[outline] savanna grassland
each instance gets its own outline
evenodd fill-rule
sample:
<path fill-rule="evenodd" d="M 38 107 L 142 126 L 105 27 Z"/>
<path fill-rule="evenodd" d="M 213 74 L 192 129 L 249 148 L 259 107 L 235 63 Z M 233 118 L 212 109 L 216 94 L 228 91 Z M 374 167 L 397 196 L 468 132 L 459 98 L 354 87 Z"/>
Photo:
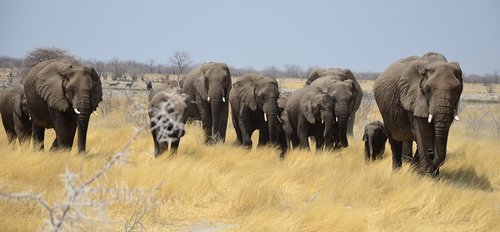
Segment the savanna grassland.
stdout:
<path fill-rule="evenodd" d="M 384 160 L 366 165 L 363 156 L 362 129 L 367 122 L 380 118 L 373 100 L 365 98 L 358 114 L 354 138 L 349 140 L 349 148 L 339 151 L 329 152 L 291 151 L 284 160 L 279 160 L 277 148 L 267 147 L 248 150 L 234 146 L 235 136 L 234 129 L 229 125 L 226 143 L 213 146 L 203 145 L 201 127 L 195 123 L 187 125 L 187 132 L 176 155 L 165 154 L 154 159 L 151 134 L 141 131 L 125 152 L 125 161 L 111 167 L 93 186 L 103 189 L 115 189 L 132 194 L 141 192 L 140 197 L 113 196 L 107 191 L 98 192 L 88 199 L 103 202 L 106 206 L 96 209 L 91 205 L 82 207 L 85 218 L 71 222 L 67 228 L 84 231 L 122 231 L 134 224 L 136 231 L 397 231 L 500 231 L 500 148 L 496 120 L 500 120 L 500 103 L 462 103 L 460 117 L 451 127 L 447 159 L 437 179 L 417 175 L 405 164 L 400 172 L 391 172 L 391 151 L 387 144 Z M 67 191 L 61 175 L 69 170 L 82 173 L 81 180 L 90 178 L 117 153 L 121 151 L 134 133 L 134 128 L 147 124 L 145 108 L 146 92 L 126 93 L 105 91 L 105 99 L 97 116 L 93 115 L 90 123 L 86 154 L 80 155 L 75 151 L 37 152 L 25 145 L 21 147 L 8 145 L 2 128 L 0 135 L 0 191 L 6 193 L 20 192 L 40 194 L 49 204 L 65 199 Z M 48 216 L 47 211 L 34 202 L 0 199 L 0 231 L 34 231 L 42 228 Z M 44 146 L 49 147 L 54 137 L 53 131 L 47 131 Z M 297 88 L 301 83 L 283 83 L 288 88 Z"/>

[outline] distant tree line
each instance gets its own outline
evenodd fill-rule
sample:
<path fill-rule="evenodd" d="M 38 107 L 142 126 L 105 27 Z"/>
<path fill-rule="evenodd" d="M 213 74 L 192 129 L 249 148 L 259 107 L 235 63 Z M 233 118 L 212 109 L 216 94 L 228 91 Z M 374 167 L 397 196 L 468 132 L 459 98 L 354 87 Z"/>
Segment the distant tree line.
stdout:
<path fill-rule="evenodd" d="M 143 80 L 146 74 L 156 74 L 157 79 L 168 79 L 172 76 L 177 77 L 188 72 L 197 65 L 193 61 L 189 53 L 185 51 L 175 51 L 162 62 L 151 59 L 146 62 L 141 62 L 133 60 L 124 60 L 116 58 L 107 61 L 103 61 L 92 59 L 78 59 L 67 51 L 63 49 L 51 47 L 52 48 L 37 48 L 31 51 L 23 58 L 17 58 L 6 56 L 0 56 L 0 68 L 8 68 L 10 71 L 9 78 L 13 81 L 18 81 L 22 82 L 29 71 L 33 67 L 40 62 L 51 59 L 72 59 L 77 60 L 82 64 L 91 64 L 104 80 L 123 81 L 133 81 Z M 306 78 L 311 71 L 320 68 L 315 66 L 304 69 L 295 64 L 288 64 L 281 67 L 274 65 L 268 66 L 260 70 L 252 67 L 230 67 L 232 75 L 236 77 L 244 75 L 246 73 L 260 73 L 264 75 L 276 78 Z M 469 74 L 464 74 L 464 81 L 469 83 L 496 84 L 500 84 L 500 74 L 498 69 L 492 73 L 483 75 Z M 353 72 L 358 80 L 375 80 L 380 73 L 375 72 Z"/>

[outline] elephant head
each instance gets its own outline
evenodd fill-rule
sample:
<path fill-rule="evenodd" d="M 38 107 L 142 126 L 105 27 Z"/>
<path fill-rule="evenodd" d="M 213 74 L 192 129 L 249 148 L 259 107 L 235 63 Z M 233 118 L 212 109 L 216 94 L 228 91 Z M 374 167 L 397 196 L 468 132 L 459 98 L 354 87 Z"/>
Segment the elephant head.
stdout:
<path fill-rule="evenodd" d="M 89 65 L 81 67 L 74 64 L 58 61 L 53 61 L 44 68 L 38 75 L 36 81 L 36 91 L 46 102 L 49 108 L 62 112 L 77 114 L 78 128 L 78 148 L 79 152 L 84 152 L 86 148 L 86 137 L 90 114 L 97 109 L 98 105 L 102 100 L 102 90 L 100 78 L 95 70 Z"/>
<path fill-rule="evenodd" d="M 259 110 L 263 111 L 263 116 L 268 125 L 270 143 L 276 143 L 277 139 L 276 130 L 279 125 L 278 104 L 277 102 L 279 97 L 278 83 L 274 78 L 262 76 L 262 75 L 249 74 L 242 77 L 239 81 L 234 83 L 233 86 L 241 98 L 244 105 L 253 111 Z"/>
<path fill-rule="evenodd" d="M 324 93 L 320 88 L 314 88 L 314 90 L 307 93 L 303 98 L 300 104 L 300 109 L 303 115 L 307 122 L 313 125 L 319 123 L 324 124 L 324 133 L 325 143 L 328 147 L 333 144 L 334 131 L 335 105 L 335 101 L 328 93 Z"/>
<path fill-rule="evenodd" d="M 335 132 L 337 137 L 339 137 L 340 141 L 337 141 L 341 147 L 347 147 L 348 145 L 347 132 L 348 122 L 352 112 L 351 111 L 355 102 L 355 92 L 357 91 L 354 82 L 350 79 L 342 81 L 331 79 L 327 77 L 323 77 L 314 82 L 313 85 L 321 88 L 323 92 L 327 92 L 335 102 L 335 125 L 338 126 L 338 131 Z"/>
<path fill-rule="evenodd" d="M 430 138 L 424 138 L 431 140 L 429 143 L 434 152 L 434 157 L 426 157 L 427 163 L 431 165 L 431 171 L 434 172 L 441 166 L 445 159 L 446 155 L 447 139 L 450 126 L 454 118 L 458 120 L 457 112 L 459 100 L 463 88 L 462 73 L 458 63 L 453 62 L 437 61 L 431 62 L 422 59 L 411 62 L 398 82 L 398 87 L 400 95 L 399 99 L 404 109 L 410 112 L 418 122 L 424 121 L 425 126 L 418 127 L 422 130 L 430 130 L 425 133 L 418 131 L 414 133 L 431 134 Z"/>
<path fill-rule="evenodd" d="M 228 96 L 232 85 L 231 82 L 231 77 L 229 69 L 227 65 L 223 63 L 211 62 L 203 64 L 200 68 L 200 77 L 196 86 L 197 92 L 202 96 L 200 97 L 211 106 L 212 122 L 212 135 L 217 139 L 225 140 L 225 130 L 227 125 L 228 105 Z"/>

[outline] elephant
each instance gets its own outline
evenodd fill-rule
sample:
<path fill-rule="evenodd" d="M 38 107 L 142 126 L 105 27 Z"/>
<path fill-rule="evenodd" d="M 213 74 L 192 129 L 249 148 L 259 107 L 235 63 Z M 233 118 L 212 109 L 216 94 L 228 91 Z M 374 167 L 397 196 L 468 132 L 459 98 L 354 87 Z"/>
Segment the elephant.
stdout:
<path fill-rule="evenodd" d="M 171 142 L 171 149 L 172 153 L 176 153 L 182 136 L 184 136 L 185 132 L 184 126 L 187 120 L 187 116 L 188 110 L 187 111 L 188 101 L 187 103 L 188 96 L 182 92 L 179 87 L 165 85 L 152 89 L 149 95 L 149 103 L 148 112 L 150 120 L 150 127 L 154 144 L 154 153 L 156 158 L 168 149 L 168 143 Z"/>
<path fill-rule="evenodd" d="M 353 136 L 353 129 L 355 118 L 355 114 L 359 107 L 363 96 L 363 92 L 359 83 L 349 69 L 333 68 L 321 69 L 313 71 L 308 76 L 305 85 L 320 87 L 324 92 L 328 92 L 335 101 L 335 108 L 336 122 L 338 119 L 338 126 L 335 130 L 336 135 L 335 148 L 343 147 L 347 147 L 348 145 L 347 135 Z"/>
<path fill-rule="evenodd" d="M 189 96 L 188 107 L 188 119 L 197 120 L 201 120 L 205 136 L 204 143 L 213 143 L 218 141 L 225 142 L 228 114 L 228 96 L 232 86 L 231 73 L 226 63 L 209 62 L 201 65 L 190 72 L 182 78 L 180 85 L 184 92 Z"/>
<path fill-rule="evenodd" d="M 435 176 L 439 174 L 439 167 L 443 164 L 446 157 L 447 142 L 449 130 L 454 118 L 458 121 L 457 110 L 463 87 L 462 70 L 457 62 L 448 62 L 442 53 L 428 52 L 421 57 L 415 56 L 405 58 L 398 60 L 389 66 L 375 81 L 373 89 L 376 102 L 383 119 L 393 155 L 392 162 L 393 170 L 401 169 L 402 163 L 402 157 L 403 143 L 410 143 L 416 140 L 418 156 L 413 159 L 420 174 L 429 174 Z"/>
<path fill-rule="evenodd" d="M 306 86 L 293 92 L 286 103 L 284 117 L 282 117 L 285 131 L 288 140 L 294 148 L 298 147 L 302 148 L 309 149 L 309 143 L 308 139 L 311 135 L 315 137 L 317 150 L 324 148 L 332 148 L 334 141 L 334 125 L 335 112 L 334 114 L 335 102 L 328 93 L 323 92 L 320 87 Z"/>
<path fill-rule="evenodd" d="M 2 119 L 2 123 L 7 134 L 7 138 L 9 143 L 14 142 L 16 138 L 18 139 L 20 144 L 28 140 L 31 136 L 32 130 L 31 121 L 25 96 L 24 91 L 24 85 L 16 85 L 7 88 L 0 93 L 0 112 Z"/>
<path fill-rule="evenodd" d="M 89 65 L 81 66 L 75 61 L 65 60 L 48 60 L 40 63 L 33 67 L 27 75 L 24 85 L 24 90 L 30 114 L 32 119 L 33 139 L 38 145 L 40 149 L 43 149 L 44 134 L 46 128 L 55 128 L 56 138 L 52 144 L 51 150 L 56 149 L 71 149 L 76 131 L 78 126 L 78 152 L 82 153 L 86 151 L 86 137 L 91 113 L 95 111 L 102 100 L 102 88 L 100 79 L 93 67 Z"/>
<path fill-rule="evenodd" d="M 259 74 L 246 74 L 237 80 L 233 85 L 229 95 L 229 100 L 231 107 L 231 113 L 233 125 L 235 129 L 237 137 L 237 144 L 242 145 L 248 148 L 252 147 L 251 135 L 255 130 L 259 130 L 259 146 L 264 145 L 268 143 L 277 144 L 278 137 L 276 132 L 281 123 L 278 112 L 278 102 L 279 94 L 277 81 L 273 78 L 264 76 Z"/>
<path fill-rule="evenodd" d="M 365 147 L 364 154 L 366 161 L 374 160 L 382 158 L 385 150 L 385 144 L 387 141 L 387 137 L 385 131 L 384 124 L 378 120 L 370 123 L 365 126 L 364 133 L 362 139 L 365 143 Z"/>

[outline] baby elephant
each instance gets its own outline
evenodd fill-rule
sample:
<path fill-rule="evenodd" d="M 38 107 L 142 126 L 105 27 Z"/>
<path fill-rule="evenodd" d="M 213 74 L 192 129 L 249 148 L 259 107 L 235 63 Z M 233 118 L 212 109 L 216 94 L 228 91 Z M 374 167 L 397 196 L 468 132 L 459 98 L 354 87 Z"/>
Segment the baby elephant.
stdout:
<path fill-rule="evenodd" d="M 373 161 L 382 157 L 385 150 L 385 144 L 387 140 L 387 135 L 386 137 L 384 125 L 381 121 L 375 121 L 366 125 L 364 131 L 363 140 L 365 143 L 365 160 L 370 161 L 370 159 Z"/>
<path fill-rule="evenodd" d="M 0 111 L 3 125 L 5 129 L 9 143 L 13 143 L 17 136 L 20 143 L 29 139 L 32 131 L 32 127 L 27 105 L 26 99 L 24 93 L 24 89 L 22 85 L 18 85 L 7 88 L 0 93 Z"/>
<path fill-rule="evenodd" d="M 187 120 L 187 95 L 181 93 L 181 88 L 165 85 L 154 89 L 150 92 L 149 99 L 149 107 L 150 127 L 154 143 L 155 153 L 155 157 L 160 155 L 168 149 L 168 144 L 170 141 L 171 147 L 171 151 L 175 153 L 179 145 L 181 137 L 185 134 L 184 126 Z"/>

